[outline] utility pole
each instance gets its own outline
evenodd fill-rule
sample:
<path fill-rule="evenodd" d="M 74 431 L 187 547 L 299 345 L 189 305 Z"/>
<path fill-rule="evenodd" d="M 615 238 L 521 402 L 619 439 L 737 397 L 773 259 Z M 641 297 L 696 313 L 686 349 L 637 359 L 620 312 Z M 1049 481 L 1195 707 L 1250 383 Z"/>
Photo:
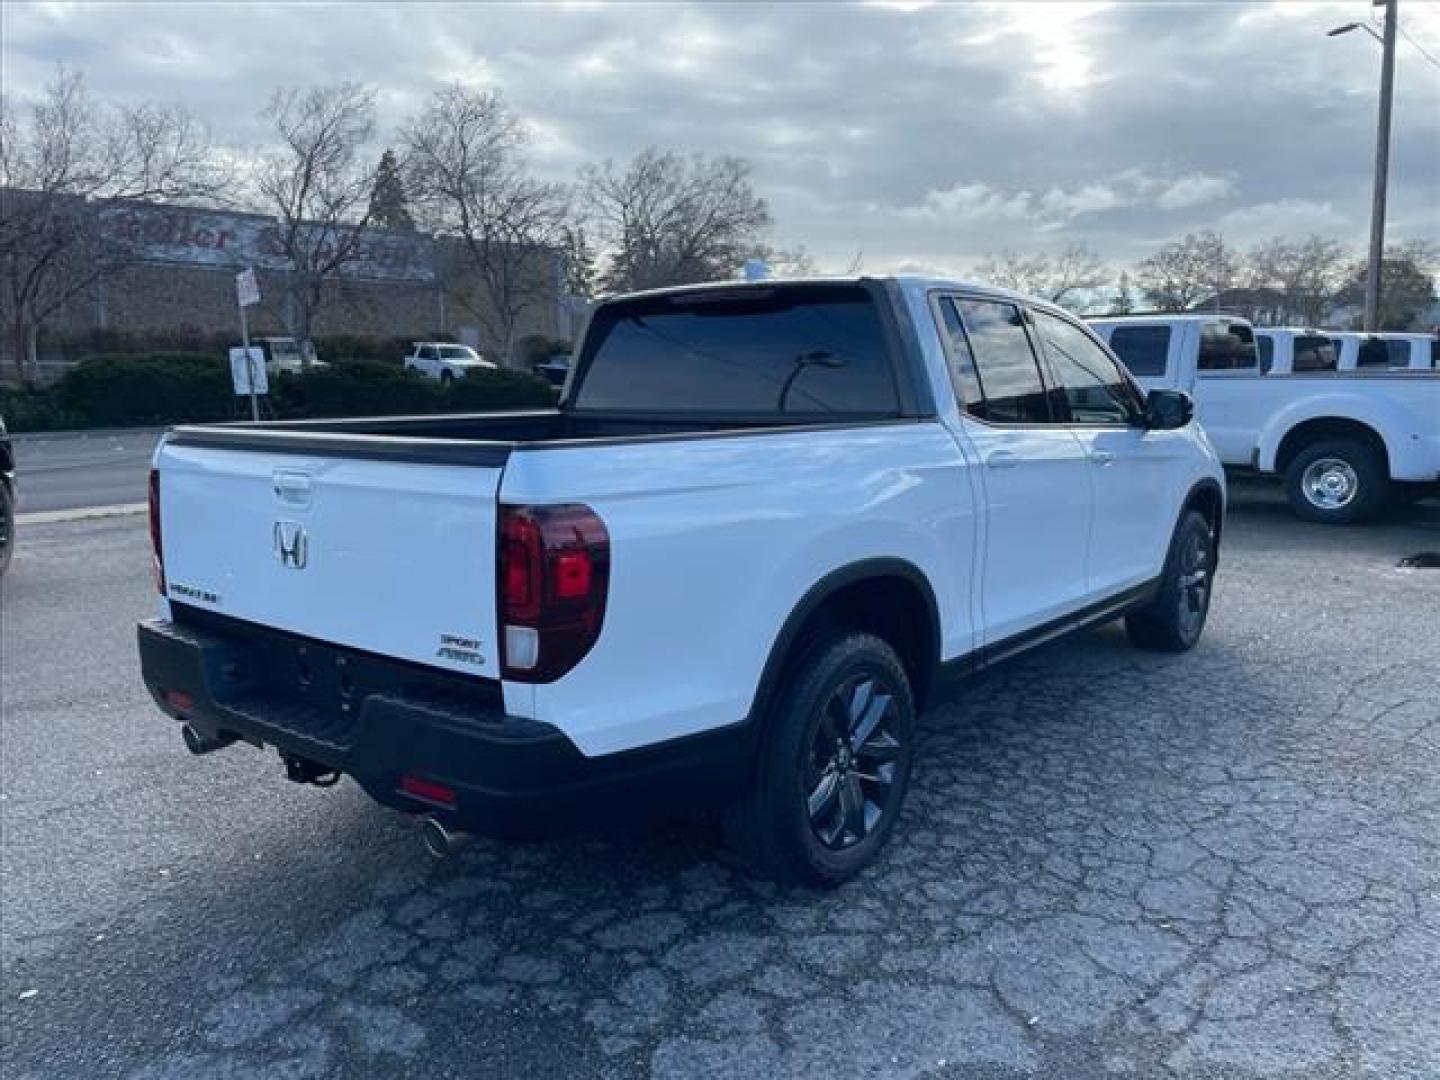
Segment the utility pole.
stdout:
<path fill-rule="evenodd" d="M 1375 6 L 1384 5 L 1385 11 L 1382 44 L 1382 62 L 1373 189 L 1370 240 L 1365 293 L 1364 330 L 1370 333 L 1379 330 L 1387 187 L 1395 56 L 1398 18 L 1398 0 L 1375 0 Z"/>

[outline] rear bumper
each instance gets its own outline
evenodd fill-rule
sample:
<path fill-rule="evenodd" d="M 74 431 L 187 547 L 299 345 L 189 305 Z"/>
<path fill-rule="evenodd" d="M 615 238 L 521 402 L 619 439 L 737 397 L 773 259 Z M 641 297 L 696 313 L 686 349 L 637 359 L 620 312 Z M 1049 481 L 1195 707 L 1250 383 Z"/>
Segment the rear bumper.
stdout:
<path fill-rule="evenodd" d="M 654 811 L 710 808 L 722 802 L 744 779 L 754 750 L 749 724 L 620 754 L 588 758 L 555 726 L 505 715 L 498 683 L 439 672 L 200 612 L 206 625 L 157 619 L 140 623 L 137 632 L 143 679 L 162 711 L 212 737 L 231 737 L 352 776 L 375 800 L 406 812 L 433 814 L 451 827 L 495 835 L 521 835 Z M 424 798 L 401 787 L 405 776 L 452 791 L 454 800 Z"/>

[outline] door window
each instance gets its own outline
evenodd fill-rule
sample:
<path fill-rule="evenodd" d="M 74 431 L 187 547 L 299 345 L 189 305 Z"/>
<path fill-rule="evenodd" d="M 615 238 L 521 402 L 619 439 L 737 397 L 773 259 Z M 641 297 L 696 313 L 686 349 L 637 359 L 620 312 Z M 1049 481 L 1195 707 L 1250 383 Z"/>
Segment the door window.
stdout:
<path fill-rule="evenodd" d="M 1331 338 L 1313 335 L 1297 335 L 1294 339 L 1294 356 L 1292 368 L 1296 372 L 1335 371 L 1337 366 L 1336 346 Z"/>
<path fill-rule="evenodd" d="M 1166 372 L 1171 333 L 1169 326 L 1121 326 L 1114 329 L 1110 338 L 1110 347 L 1134 376 L 1141 377 L 1163 377 Z"/>
<path fill-rule="evenodd" d="M 1082 330 L 1067 320 L 1043 311 L 1035 310 L 1032 315 L 1053 375 L 1061 388 L 1073 422 L 1081 424 L 1126 425 L 1140 412 L 1140 403 L 1130 384 L 1112 358 Z"/>
<path fill-rule="evenodd" d="M 1242 323 L 1209 322 L 1202 329 L 1197 369 L 1203 371 L 1234 370 L 1254 370 L 1258 363 L 1255 337 L 1250 327 Z"/>
<path fill-rule="evenodd" d="M 968 347 L 966 351 L 974 368 L 979 396 L 978 400 L 966 403 L 966 410 L 976 418 L 999 423 L 1050 423 L 1052 418 L 1042 377 L 1019 307 L 1012 303 L 986 300 L 956 299 L 954 303 L 963 325 L 962 337 Z"/>

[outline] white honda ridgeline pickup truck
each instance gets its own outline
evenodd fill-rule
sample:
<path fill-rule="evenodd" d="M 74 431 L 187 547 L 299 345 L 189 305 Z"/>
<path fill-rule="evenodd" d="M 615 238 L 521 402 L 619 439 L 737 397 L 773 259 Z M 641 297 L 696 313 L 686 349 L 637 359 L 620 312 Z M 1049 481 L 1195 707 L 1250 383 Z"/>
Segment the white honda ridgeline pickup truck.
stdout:
<path fill-rule="evenodd" d="M 164 613 L 137 628 L 144 681 L 196 754 L 241 741 L 278 748 L 290 779 L 326 784 L 347 773 L 380 802 L 421 816 L 427 846 L 444 852 L 467 832 L 527 831 L 538 821 L 653 803 L 723 810 L 732 838 L 762 873 L 823 886 L 844 881 L 872 860 L 895 824 L 911 773 L 917 712 L 967 675 L 1068 630 L 1122 617 L 1136 645 L 1179 652 L 1196 644 L 1208 610 L 1224 506 L 1223 470 L 1181 392 L 1145 396 L 1093 333 L 1060 309 L 1004 292 L 936 279 L 865 279 L 689 287 L 609 299 L 594 311 L 558 410 L 532 413 L 189 426 L 168 432 L 157 451 L 150 485 L 155 574 Z"/>

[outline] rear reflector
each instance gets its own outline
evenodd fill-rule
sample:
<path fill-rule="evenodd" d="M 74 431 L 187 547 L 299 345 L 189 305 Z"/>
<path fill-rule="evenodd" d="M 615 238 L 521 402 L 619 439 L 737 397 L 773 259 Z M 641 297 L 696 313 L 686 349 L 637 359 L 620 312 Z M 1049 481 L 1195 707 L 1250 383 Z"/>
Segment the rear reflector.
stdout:
<path fill-rule="evenodd" d="M 157 469 L 152 469 L 149 474 L 148 503 L 149 528 L 152 547 L 152 572 L 156 589 L 162 596 L 166 595 L 166 582 L 164 568 L 161 530 L 160 475 Z"/>
<path fill-rule="evenodd" d="M 193 709 L 195 702 L 191 695 L 177 690 L 167 690 L 164 696 L 167 704 L 179 711 L 187 712 Z"/>
<path fill-rule="evenodd" d="M 407 774 L 401 776 L 400 785 L 401 792 L 430 802 L 453 808 L 456 804 L 456 792 L 447 786 L 413 775 Z"/>

